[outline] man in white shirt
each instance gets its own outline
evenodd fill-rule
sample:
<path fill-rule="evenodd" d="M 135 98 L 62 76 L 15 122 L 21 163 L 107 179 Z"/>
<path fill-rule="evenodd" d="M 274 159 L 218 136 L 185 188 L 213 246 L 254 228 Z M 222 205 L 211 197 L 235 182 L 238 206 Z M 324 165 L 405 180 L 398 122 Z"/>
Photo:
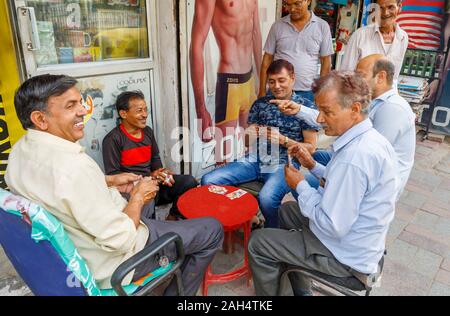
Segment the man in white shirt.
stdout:
<path fill-rule="evenodd" d="M 408 36 L 406 32 L 400 28 L 396 21 L 397 16 L 401 12 L 402 0 L 377 0 L 379 16 L 379 23 L 375 23 L 371 25 L 360 28 L 352 34 L 344 51 L 344 55 L 341 63 L 340 70 L 354 71 L 359 60 L 369 55 L 376 54 L 382 54 L 395 64 L 395 71 L 394 80 L 397 81 L 403 62 L 404 57 L 408 46 Z"/>
<path fill-rule="evenodd" d="M 82 97 L 76 86 L 77 81 L 73 78 L 62 75 L 44 75 L 30 78 L 22 84 L 15 96 L 15 105 L 17 114 L 27 134 L 14 145 L 10 155 L 5 179 L 11 191 L 43 206 L 62 223 L 69 236 L 88 265 L 101 288 L 111 288 L 110 279 L 112 274 L 119 265 L 167 232 L 176 232 L 182 239 L 187 257 L 182 269 L 182 277 L 187 295 L 195 295 L 201 282 L 204 272 L 222 243 L 223 231 L 220 223 L 214 219 L 206 218 L 180 222 L 166 222 L 147 219 L 141 216 L 144 206 L 155 197 L 158 186 L 156 181 L 129 173 L 106 176 L 92 158 L 88 156 L 78 142 L 83 137 L 84 117 L 87 113 L 81 101 Z M 144 276 L 159 266 L 156 260 L 149 260 L 136 268 L 135 272 L 125 278 L 124 283 L 127 284 Z M 176 295 L 176 285 L 173 281 L 165 291 L 166 295 Z M 169 260 L 173 260 L 175 253 L 174 247 L 167 247 L 164 251 Z M 119 191 L 130 193 L 129 203 L 120 195 Z"/>
<path fill-rule="evenodd" d="M 373 128 L 367 113 L 370 100 L 369 88 L 363 78 L 358 74 L 333 71 L 329 75 L 317 80 L 313 86 L 315 100 L 320 112 L 317 121 L 324 126 L 326 136 L 339 136 L 333 146 L 333 153 L 331 161 L 326 167 L 315 162 L 309 152 L 301 145 L 292 146 L 289 150 L 290 154 L 296 158 L 317 177 L 321 179 L 321 186 L 317 189 L 312 188 L 305 179 L 303 174 L 291 166 L 285 168 L 286 181 L 290 187 L 299 193 L 298 204 L 294 202 L 283 204 L 279 212 L 280 229 L 266 229 L 253 232 L 248 246 L 250 266 L 253 274 L 256 295 L 276 295 L 280 286 L 280 276 L 287 264 L 297 266 L 337 277 L 348 278 L 356 274 L 369 274 L 376 273 L 385 248 L 385 241 L 389 225 L 394 217 L 394 206 L 398 188 L 398 178 L 396 170 L 396 156 L 391 144 Z M 311 293 L 311 281 L 296 274 L 289 278 L 295 295 L 307 295 Z"/>

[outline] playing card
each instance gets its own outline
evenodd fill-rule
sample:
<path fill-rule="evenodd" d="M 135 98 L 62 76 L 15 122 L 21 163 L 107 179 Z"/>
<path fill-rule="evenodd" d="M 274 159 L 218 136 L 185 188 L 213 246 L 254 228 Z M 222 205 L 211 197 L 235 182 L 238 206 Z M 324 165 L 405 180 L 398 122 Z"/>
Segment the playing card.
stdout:
<path fill-rule="evenodd" d="M 229 191 L 226 188 L 214 185 L 210 185 L 208 188 L 209 191 L 216 194 L 220 194 L 222 195 Z"/>
<path fill-rule="evenodd" d="M 165 178 L 163 182 L 164 184 L 168 184 L 172 181 L 170 180 L 173 180 L 173 176 L 163 172 L 161 173 Z"/>
<path fill-rule="evenodd" d="M 245 194 L 247 193 L 247 192 L 241 189 L 239 189 L 226 195 L 226 197 L 227 197 L 232 200 L 239 198 Z"/>

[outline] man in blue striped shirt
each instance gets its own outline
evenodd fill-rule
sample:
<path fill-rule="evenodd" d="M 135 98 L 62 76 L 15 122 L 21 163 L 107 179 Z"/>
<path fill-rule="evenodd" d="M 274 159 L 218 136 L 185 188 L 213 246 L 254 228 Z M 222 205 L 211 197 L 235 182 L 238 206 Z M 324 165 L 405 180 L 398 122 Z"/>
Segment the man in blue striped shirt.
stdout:
<path fill-rule="evenodd" d="M 303 146 L 293 146 L 288 152 L 322 181 L 319 189 L 311 188 L 301 172 L 291 167 L 285 167 L 286 183 L 298 193 L 298 204 L 294 202 L 283 204 L 279 211 L 279 219 L 280 229 L 266 229 L 253 232 L 248 248 L 251 268 L 253 273 L 256 295 L 276 295 L 280 286 L 280 276 L 285 265 L 294 265 L 338 277 L 352 277 L 354 273 L 369 274 L 377 272 L 378 264 L 383 255 L 388 227 L 394 216 L 394 206 L 399 184 L 397 173 L 397 157 L 391 144 L 374 129 L 367 113 L 370 100 L 369 86 L 359 74 L 333 71 L 326 76 L 316 81 L 313 87 L 319 112 L 317 120 L 324 128 L 325 133 L 329 136 L 339 136 L 332 147 L 333 151 L 331 161 L 326 167 L 316 162 Z M 301 295 L 310 294 L 310 280 L 294 274 L 290 279 L 294 294 Z"/>

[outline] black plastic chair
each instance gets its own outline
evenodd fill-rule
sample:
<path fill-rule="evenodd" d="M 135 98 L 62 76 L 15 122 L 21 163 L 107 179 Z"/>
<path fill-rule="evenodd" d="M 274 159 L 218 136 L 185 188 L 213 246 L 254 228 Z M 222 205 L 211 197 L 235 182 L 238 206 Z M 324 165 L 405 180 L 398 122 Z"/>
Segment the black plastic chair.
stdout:
<path fill-rule="evenodd" d="M 279 280 L 287 280 L 288 275 L 291 273 L 299 273 L 342 294 L 346 296 L 361 296 L 355 291 L 365 291 L 365 296 L 369 296 L 374 286 L 381 276 L 384 263 L 384 254 L 378 265 L 378 269 L 377 273 L 368 275 L 352 271 L 353 277 L 336 277 L 319 272 L 296 266 L 288 266 L 281 276 Z M 324 288 L 315 286 L 313 281 L 313 289 L 325 295 L 335 296 L 335 293 Z M 280 291 L 277 295 L 281 295 Z"/>
<path fill-rule="evenodd" d="M 143 296 L 147 295 L 160 285 L 173 277 L 176 278 L 178 293 L 179 296 L 184 296 L 184 287 L 182 281 L 181 272 L 180 268 L 185 258 L 183 243 L 180 236 L 176 233 L 170 232 L 162 236 L 138 253 L 121 264 L 117 268 L 114 272 L 111 278 L 111 283 L 112 287 L 119 296 L 127 296 L 129 295 L 123 287 L 122 284 L 123 279 L 132 271 L 141 264 L 155 256 L 159 256 L 159 252 L 171 243 L 175 243 L 177 251 L 177 258 L 175 264 L 166 272 L 161 276 L 152 280 L 147 284 L 139 288 L 136 292 L 132 293 L 132 296 Z M 160 265 L 169 264 L 168 259 L 164 257 L 160 257 Z M 161 262 L 165 260 L 167 261 L 165 263 Z"/>

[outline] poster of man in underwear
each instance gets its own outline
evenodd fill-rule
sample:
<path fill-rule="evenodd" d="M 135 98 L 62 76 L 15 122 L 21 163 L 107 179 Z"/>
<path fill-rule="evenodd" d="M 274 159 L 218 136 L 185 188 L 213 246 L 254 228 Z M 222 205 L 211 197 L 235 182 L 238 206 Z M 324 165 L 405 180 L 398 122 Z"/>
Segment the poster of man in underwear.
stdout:
<path fill-rule="evenodd" d="M 236 149 L 242 138 L 240 130 L 247 128 L 247 119 L 250 108 L 257 97 L 258 79 L 262 58 L 262 43 L 276 17 L 277 1 L 239 0 L 196 0 L 188 3 L 188 14 L 191 13 L 192 24 L 189 47 L 190 77 L 193 100 L 190 100 L 190 106 L 195 108 L 191 117 L 191 131 L 194 136 L 194 152 L 201 147 L 203 152 L 202 157 L 202 169 L 227 162 L 238 156 Z M 192 123 L 193 117 L 197 118 L 196 125 Z M 194 174 L 198 173 L 193 169 Z"/>

